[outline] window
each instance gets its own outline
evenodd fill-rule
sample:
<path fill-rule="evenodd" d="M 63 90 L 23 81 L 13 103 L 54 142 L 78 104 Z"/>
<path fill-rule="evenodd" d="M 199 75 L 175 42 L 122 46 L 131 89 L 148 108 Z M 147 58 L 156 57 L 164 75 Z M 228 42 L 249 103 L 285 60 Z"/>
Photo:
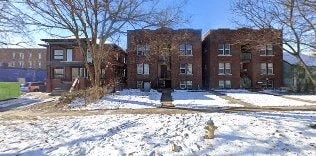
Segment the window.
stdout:
<path fill-rule="evenodd" d="M 88 63 L 92 63 L 93 61 L 92 57 L 92 53 L 89 51 L 87 51 L 87 61 Z"/>
<path fill-rule="evenodd" d="M 24 62 L 23 61 L 19 61 L 19 67 L 24 68 Z"/>
<path fill-rule="evenodd" d="M 180 74 L 184 74 L 191 75 L 193 74 L 192 69 L 192 64 L 180 64 Z"/>
<path fill-rule="evenodd" d="M 20 59 L 24 59 L 24 53 L 20 53 L 20 55 L 19 53 Z"/>
<path fill-rule="evenodd" d="M 38 53 L 38 59 L 41 59 L 42 57 L 41 53 Z"/>
<path fill-rule="evenodd" d="M 180 81 L 180 89 L 192 89 L 192 81 Z"/>
<path fill-rule="evenodd" d="M 138 89 L 142 89 L 143 87 L 143 81 L 137 81 L 137 87 Z"/>
<path fill-rule="evenodd" d="M 273 75 L 273 63 L 261 63 L 261 75 Z"/>
<path fill-rule="evenodd" d="M 270 88 L 270 89 L 274 87 L 274 81 L 272 80 L 267 80 L 266 83 L 266 88 Z"/>
<path fill-rule="evenodd" d="M 150 46 L 146 44 L 144 45 L 137 45 L 137 55 L 146 56 L 144 55 L 149 55 L 150 51 Z"/>
<path fill-rule="evenodd" d="M 54 59 L 57 60 L 63 60 L 64 59 L 64 55 L 63 50 L 54 50 Z"/>
<path fill-rule="evenodd" d="M 273 73 L 273 64 L 272 63 L 268 63 L 268 68 L 267 72 L 268 70 L 268 75 L 272 75 Z"/>
<path fill-rule="evenodd" d="M 32 68 L 32 61 L 29 61 L 29 68 Z"/>
<path fill-rule="evenodd" d="M 224 88 L 229 89 L 231 88 L 231 81 L 229 80 L 219 80 L 219 88 L 224 89 Z"/>
<path fill-rule="evenodd" d="M 219 80 L 219 88 L 225 88 L 225 85 L 223 80 Z"/>
<path fill-rule="evenodd" d="M 142 75 L 149 75 L 149 64 L 137 64 L 137 74 Z"/>
<path fill-rule="evenodd" d="M 181 44 L 179 49 L 180 51 L 180 55 L 184 55 L 182 56 L 186 55 L 190 55 L 189 56 L 193 55 L 193 46 L 190 44 Z"/>
<path fill-rule="evenodd" d="M 12 54 L 12 58 L 15 59 L 16 55 L 14 51 Z"/>
<path fill-rule="evenodd" d="M 231 63 L 219 63 L 219 68 L 218 75 L 231 75 L 232 73 L 231 67 Z"/>
<path fill-rule="evenodd" d="M 218 55 L 225 55 L 230 56 L 231 54 L 231 45 L 229 44 L 219 44 L 218 47 Z"/>
<path fill-rule="evenodd" d="M 64 69 L 62 68 L 55 68 L 54 71 L 53 75 L 54 73 L 54 77 L 55 79 L 60 78 L 64 78 Z"/>
<path fill-rule="evenodd" d="M 38 67 L 41 68 L 41 62 L 38 62 Z"/>
<path fill-rule="evenodd" d="M 72 49 L 68 49 L 66 50 L 67 54 L 67 61 L 70 62 L 73 60 L 73 50 Z"/>
<path fill-rule="evenodd" d="M 271 44 L 266 44 L 268 45 L 261 46 L 260 49 L 260 56 L 272 56 L 273 54 L 273 45 Z"/>
<path fill-rule="evenodd" d="M 225 88 L 231 88 L 231 81 L 230 80 L 226 80 L 225 83 Z"/>
<path fill-rule="evenodd" d="M 29 53 L 29 59 L 32 59 L 32 53 Z"/>

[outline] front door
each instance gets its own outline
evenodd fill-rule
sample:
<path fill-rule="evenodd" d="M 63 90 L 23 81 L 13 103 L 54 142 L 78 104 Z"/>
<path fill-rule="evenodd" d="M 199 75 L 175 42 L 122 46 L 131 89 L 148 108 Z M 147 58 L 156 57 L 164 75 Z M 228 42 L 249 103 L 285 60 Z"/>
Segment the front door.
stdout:
<path fill-rule="evenodd" d="M 162 65 L 160 66 L 161 72 L 160 78 L 161 77 L 162 78 L 166 78 L 167 76 L 167 65 Z"/>

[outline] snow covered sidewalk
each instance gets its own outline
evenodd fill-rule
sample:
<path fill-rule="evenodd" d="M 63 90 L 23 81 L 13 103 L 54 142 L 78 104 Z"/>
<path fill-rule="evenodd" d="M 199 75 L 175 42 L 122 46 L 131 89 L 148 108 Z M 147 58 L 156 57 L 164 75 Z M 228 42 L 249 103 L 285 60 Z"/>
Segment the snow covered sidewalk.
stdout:
<path fill-rule="evenodd" d="M 262 93 L 255 92 L 251 92 L 246 90 L 217 90 L 217 91 L 233 98 L 238 99 L 251 104 L 254 105 L 262 107 L 263 106 L 303 106 L 316 105 L 316 102 L 314 103 L 300 101 L 284 98 L 281 96 L 270 95 Z"/>
<path fill-rule="evenodd" d="M 316 130 L 308 126 L 316 121 L 316 112 L 315 112 L 257 113 L 242 112 L 240 113 L 180 114 L 176 115 L 107 115 L 91 116 L 69 117 L 45 118 L 38 120 L 16 120 L 6 121 L 0 120 L 0 153 L 6 155 L 98 155 L 209 155 L 253 155 L 257 154 L 262 155 L 316 155 Z M 205 132 L 204 129 L 205 124 L 211 117 L 218 128 L 215 133 L 215 138 L 211 140 L 204 139 Z M 172 151 L 172 146 L 175 146 L 179 152 Z"/>
<path fill-rule="evenodd" d="M 282 97 L 287 97 L 299 100 L 303 100 L 312 102 L 316 103 L 316 95 L 312 95 L 296 94 L 298 95 L 293 94 L 289 94 L 286 92 L 282 92 L 271 90 L 263 90 L 265 91 L 260 91 L 261 93 L 265 93 L 273 95 L 284 96 Z"/>
<path fill-rule="evenodd" d="M 185 108 L 202 109 L 206 108 L 215 107 L 242 107 L 242 105 L 228 103 L 230 102 L 226 100 L 221 98 L 218 96 L 206 91 L 193 91 L 179 90 L 175 90 L 172 94 L 173 101 L 172 104 L 176 106 L 174 107 Z"/>
<path fill-rule="evenodd" d="M 161 96 L 161 93 L 157 92 L 156 90 L 152 90 L 149 92 L 143 92 L 138 89 L 125 89 L 127 90 L 120 91 L 119 94 L 113 94 L 106 96 L 97 102 L 86 105 L 84 99 L 78 99 L 74 101 L 68 105 L 71 109 L 76 110 L 89 110 L 108 109 L 115 109 L 124 108 L 133 109 L 152 108 L 156 108 L 161 106 L 160 100 Z"/>

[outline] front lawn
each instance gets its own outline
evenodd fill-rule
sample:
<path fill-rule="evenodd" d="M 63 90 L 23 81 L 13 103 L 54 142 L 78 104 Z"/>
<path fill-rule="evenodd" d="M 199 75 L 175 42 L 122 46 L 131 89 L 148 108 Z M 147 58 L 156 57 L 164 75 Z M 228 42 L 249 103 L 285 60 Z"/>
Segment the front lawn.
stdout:
<path fill-rule="evenodd" d="M 12 82 L 0 82 L 0 101 L 8 99 L 15 98 L 20 96 L 20 83 Z"/>

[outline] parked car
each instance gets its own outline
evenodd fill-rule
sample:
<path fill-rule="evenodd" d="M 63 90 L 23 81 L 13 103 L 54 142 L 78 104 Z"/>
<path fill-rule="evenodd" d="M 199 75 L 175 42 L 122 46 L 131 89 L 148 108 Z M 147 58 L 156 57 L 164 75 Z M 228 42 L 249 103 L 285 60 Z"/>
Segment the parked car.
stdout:
<path fill-rule="evenodd" d="M 45 88 L 45 83 L 41 82 L 28 82 L 24 84 L 21 84 L 21 88 L 20 89 L 21 92 L 36 92 L 46 90 L 42 88 Z"/>

